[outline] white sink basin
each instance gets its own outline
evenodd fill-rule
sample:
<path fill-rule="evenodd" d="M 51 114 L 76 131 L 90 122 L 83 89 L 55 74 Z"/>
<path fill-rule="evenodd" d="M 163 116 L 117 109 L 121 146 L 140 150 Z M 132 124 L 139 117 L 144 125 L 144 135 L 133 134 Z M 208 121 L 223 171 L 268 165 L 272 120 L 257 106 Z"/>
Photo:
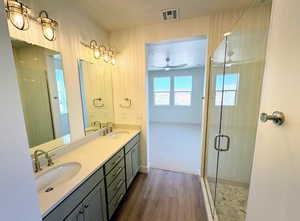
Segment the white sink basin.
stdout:
<path fill-rule="evenodd" d="M 126 131 L 114 131 L 116 132 L 109 133 L 107 136 L 111 138 L 117 138 L 122 135 L 124 134 L 128 134 L 130 132 Z"/>
<path fill-rule="evenodd" d="M 69 162 L 71 163 L 67 163 L 59 165 L 48 170 L 43 173 L 43 172 L 39 175 L 36 178 L 36 180 L 38 188 L 38 192 L 45 191 L 45 192 L 49 192 L 53 190 L 57 186 L 69 180 L 75 176 L 80 170 L 81 168 L 81 164 L 76 162 Z"/>

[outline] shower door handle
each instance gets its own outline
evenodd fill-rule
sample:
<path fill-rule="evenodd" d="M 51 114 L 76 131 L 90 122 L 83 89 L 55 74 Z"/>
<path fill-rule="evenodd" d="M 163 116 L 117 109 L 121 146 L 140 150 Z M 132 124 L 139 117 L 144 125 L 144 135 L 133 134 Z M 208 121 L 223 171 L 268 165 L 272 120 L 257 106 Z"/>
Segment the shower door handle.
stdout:
<path fill-rule="evenodd" d="M 220 134 L 221 135 L 217 135 L 214 140 L 214 146 L 215 150 L 220 151 L 228 151 L 230 147 L 230 137 L 226 135 Z M 222 139 L 225 138 L 226 140 L 226 147 L 224 149 L 220 147 L 221 142 L 221 138 Z"/>

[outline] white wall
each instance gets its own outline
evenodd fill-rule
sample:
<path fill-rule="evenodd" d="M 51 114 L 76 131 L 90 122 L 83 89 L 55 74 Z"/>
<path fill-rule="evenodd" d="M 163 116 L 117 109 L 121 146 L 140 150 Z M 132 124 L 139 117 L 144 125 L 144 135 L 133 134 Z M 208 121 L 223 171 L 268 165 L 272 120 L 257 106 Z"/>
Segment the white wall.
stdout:
<path fill-rule="evenodd" d="M 273 0 L 273 7 L 265 71 L 263 82 L 261 105 L 260 112 L 271 113 L 276 110 L 281 111 L 286 115 L 286 124 L 282 126 L 278 127 L 270 122 L 264 123 L 259 122 L 258 126 L 253 170 L 250 188 L 250 196 L 248 204 L 247 221 L 262 221 L 266 220 L 279 221 L 294 221 L 299 220 L 300 170 L 300 152 L 299 145 L 300 117 L 299 113 L 300 105 L 299 98 L 300 90 L 299 86 L 300 78 L 300 65 L 299 61 L 300 45 L 299 37 L 300 35 L 300 16 L 299 12 L 300 4 L 299 0 Z"/>
<path fill-rule="evenodd" d="M 18 221 L 22 220 L 27 221 L 36 221 L 41 220 L 36 191 L 36 185 L 34 180 L 32 166 L 30 158 L 26 134 L 25 125 L 23 117 L 20 96 L 17 81 L 17 77 L 12 52 L 12 47 L 9 38 L 7 26 L 5 19 L 6 15 L 3 3 L 1 0 L 0 5 L 0 43 L 1 47 L 0 54 L 0 64 L 1 68 L 0 73 L 0 98 L 1 102 L 0 115 L 0 171 L 1 180 L 0 185 L 0 196 L 1 194 L 0 206 L 1 220 Z"/>
<path fill-rule="evenodd" d="M 149 118 L 150 122 L 171 122 L 182 123 L 201 124 L 202 116 L 202 98 L 204 90 L 204 72 L 205 70 L 203 66 L 202 68 L 195 68 L 179 70 L 161 71 L 149 71 L 149 99 Z M 153 82 L 153 78 L 158 76 L 173 76 L 192 76 L 193 83 L 192 88 L 192 93 L 191 106 L 176 106 L 172 105 L 168 106 L 154 106 Z"/>

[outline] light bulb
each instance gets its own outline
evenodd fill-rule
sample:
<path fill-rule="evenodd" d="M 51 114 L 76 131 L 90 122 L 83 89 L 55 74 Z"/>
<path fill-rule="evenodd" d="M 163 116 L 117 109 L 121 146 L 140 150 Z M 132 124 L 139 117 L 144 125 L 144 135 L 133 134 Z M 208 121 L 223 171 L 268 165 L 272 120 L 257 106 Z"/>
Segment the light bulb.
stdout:
<path fill-rule="evenodd" d="M 106 63 L 108 63 L 110 60 L 110 56 L 107 54 L 105 54 L 103 58 Z"/>
<path fill-rule="evenodd" d="M 16 0 L 8 0 L 7 2 L 7 6 L 8 16 L 13 26 L 20 30 L 27 30 L 29 27 L 29 21 L 28 17 L 29 11 L 28 7 L 24 5 Z"/>
<path fill-rule="evenodd" d="M 47 40 L 51 41 L 55 40 L 56 36 L 56 30 L 57 22 L 53 19 L 49 18 L 48 13 L 44 10 L 42 10 L 39 14 L 39 22 L 41 23 L 42 31 L 44 36 Z"/>
<path fill-rule="evenodd" d="M 96 48 L 96 47 L 92 50 L 94 50 L 94 56 L 97 60 L 98 59 L 101 57 L 101 53 L 99 49 L 100 48 Z"/>
<path fill-rule="evenodd" d="M 16 26 L 19 29 L 23 29 L 25 21 L 23 15 L 15 12 L 16 13 L 11 13 L 10 17 L 11 19 L 11 21 L 15 27 Z"/>
<path fill-rule="evenodd" d="M 116 63 L 116 59 L 113 57 L 111 60 L 112 65 L 115 65 Z"/>
<path fill-rule="evenodd" d="M 47 40 L 52 41 L 55 39 L 55 31 L 53 27 L 49 24 L 42 24 L 43 35 L 44 35 Z"/>

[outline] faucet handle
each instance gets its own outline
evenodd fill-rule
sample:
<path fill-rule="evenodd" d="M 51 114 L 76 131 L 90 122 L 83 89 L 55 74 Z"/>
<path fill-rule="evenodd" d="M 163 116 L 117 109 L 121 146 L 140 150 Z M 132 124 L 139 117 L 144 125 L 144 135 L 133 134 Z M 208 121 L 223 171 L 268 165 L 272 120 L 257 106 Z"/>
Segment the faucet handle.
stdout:
<path fill-rule="evenodd" d="M 54 165 L 54 163 L 52 157 L 56 156 L 55 155 L 55 153 L 49 154 L 49 151 L 46 156 L 46 158 L 48 162 L 48 166 L 50 166 Z"/>

